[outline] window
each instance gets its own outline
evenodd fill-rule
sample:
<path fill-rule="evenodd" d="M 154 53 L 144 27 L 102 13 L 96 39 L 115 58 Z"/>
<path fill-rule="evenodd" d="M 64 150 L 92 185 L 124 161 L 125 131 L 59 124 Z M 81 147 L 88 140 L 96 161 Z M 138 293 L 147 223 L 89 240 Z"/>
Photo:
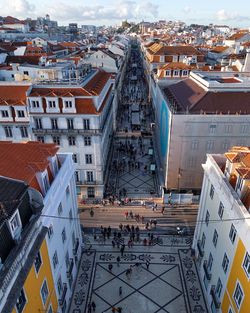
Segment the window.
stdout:
<path fill-rule="evenodd" d="M 90 120 L 88 119 L 83 119 L 83 126 L 84 130 L 89 130 L 90 128 Z"/>
<path fill-rule="evenodd" d="M 57 119 L 53 118 L 51 120 L 51 128 L 54 129 L 58 129 L 58 124 Z"/>
<path fill-rule="evenodd" d="M 5 126 L 4 129 L 6 137 L 11 138 L 9 137 L 13 137 L 12 128 L 11 126 Z"/>
<path fill-rule="evenodd" d="M 18 227 L 19 229 L 20 224 L 18 214 L 14 214 L 16 215 L 11 219 L 10 223 L 12 232 L 15 232 Z"/>
<path fill-rule="evenodd" d="M 233 297 L 235 301 L 237 308 L 239 308 L 242 302 L 243 298 L 243 292 L 241 287 L 239 283 L 237 282 L 236 288 L 234 293 Z"/>
<path fill-rule="evenodd" d="M 1 113 L 2 117 L 4 118 L 9 117 L 9 112 L 6 110 L 2 110 Z"/>
<path fill-rule="evenodd" d="M 62 239 L 63 244 L 66 240 L 66 232 L 65 228 L 64 228 L 61 234 L 62 238 Z"/>
<path fill-rule="evenodd" d="M 220 202 L 219 207 L 218 214 L 221 219 L 222 219 L 224 211 L 224 207 L 222 203 L 223 202 Z"/>
<path fill-rule="evenodd" d="M 166 70 L 165 75 L 166 76 L 168 77 L 171 76 L 171 70 Z"/>
<path fill-rule="evenodd" d="M 21 126 L 20 129 L 21 137 L 23 138 L 27 138 L 28 136 L 28 130 L 26 126 Z"/>
<path fill-rule="evenodd" d="M 93 187 L 88 187 L 87 190 L 87 194 L 88 198 L 94 198 L 95 196 L 95 188 Z"/>
<path fill-rule="evenodd" d="M 209 222 L 210 216 L 210 214 L 207 210 L 206 215 L 206 216 L 205 220 L 207 227 Z"/>
<path fill-rule="evenodd" d="M 72 210 L 71 208 L 69 212 L 69 218 L 71 222 L 73 218 Z"/>
<path fill-rule="evenodd" d="M 35 126 L 37 129 L 43 129 L 42 125 L 42 121 L 41 118 L 34 118 Z"/>
<path fill-rule="evenodd" d="M 67 269 L 68 268 L 70 264 L 69 255 L 68 251 L 67 250 L 65 257 L 65 261 Z"/>
<path fill-rule="evenodd" d="M 61 215 L 63 210 L 61 202 L 58 207 L 58 214 Z"/>
<path fill-rule="evenodd" d="M 209 125 L 209 134 L 214 134 L 216 131 L 216 125 L 212 124 L 213 125 Z"/>
<path fill-rule="evenodd" d="M 58 256 L 57 251 L 55 251 L 52 258 L 54 270 L 57 266 L 58 264 Z"/>
<path fill-rule="evenodd" d="M 50 305 L 48 310 L 47 313 L 53 313 L 52 305 Z"/>
<path fill-rule="evenodd" d="M 80 182 L 80 176 L 79 171 L 75 171 L 75 178 L 76 182 Z"/>
<path fill-rule="evenodd" d="M 72 158 L 74 163 L 77 163 L 77 154 L 72 154 Z"/>
<path fill-rule="evenodd" d="M 206 151 L 212 151 L 214 147 L 214 141 L 210 140 L 206 142 Z"/>
<path fill-rule="evenodd" d="M 57 145 L 60 145 L 60 137 L 58 136 L 53 136 L 52 138 L 54 143 Z"/>
<path fill-rule="evenodd" d="M 190 168 L 194 168 L 196 166 L 197 162 L 197 158 L 194 156 L 190 156 L 192 157 L 187 158 L 187 167 Z"/>
<path fill-rule="evenodd" d="M 243 179 L 239 176 L 237 181 L 236 190 L 241 190 L 243 185 Z"/>
<path fill-rule="evenodd" d="M 213 262 L 213 257 L 211 253 L 210 252 L 208 261 L 207 266 L 209 271 L 211 271 Z"/>
<path fill-rule="evenodd" d="M 224 126 L 225 133 L 232 133 L 233 129 L 232 125 L 225 125 L 225 128 Z"/>
<path fill-rule="evenodd" d="M 73 136 L 69 136 L 68 138 L 68 142 L 70 146 L 75 146 L 76 144 L 76 138 Z"/>
<path fill-rule="evenodd" d="M 205 245 L 206 237 L 203 231 L 201 242 L 201 246 L 204 250 Z"/>
<path fill-rule="evenodd" d="M 230 239 L 233 244 L 235 241 L 236 236 L 237 232 L 233 224 L 232 224 L 230 229 L 229 236 Z"/>
<path fill-rule="evenodd" d="M 48 229 L 48 238 L 50 239 L 53 235 L 54 231 L 53 230 L 53 225 L 50 225 Z"/>
<path fill-rule="evenodd" d="M 226 151 L 228 150 L 230 146 L 230 142 L 228 141 L 223 141 L 222 144 L 222 149 Z"/>
<path fill-rule="evenodd" d="M 74 129 L 74 122 L 72 118 L 68 119 L 67 120 L 67 125 L 68 129 Z"/>
<path fill-rule="evenodd" d="M 44 136 L 37 136 L 37 141 L 44 143 L 45 141 Z"/>
<path fill-rule="evenodd" d="M 228 268 L 229 262 L 229 260 L 226 253 L 225 253 L 223 258 L 222 265 L 222 266 L 224 273 L 226 273 Z"/>
<path fill-rule="evenodd" d="M 48 101 L 48 104 L 49 108 L 56 108 L 56 102 L 54 101 Z"/>
<path fill-rule="evenodd" d="M 65 107 L 68 108 L 72 108 L 72 101 L 65 101 Z"/>
<path fill-rule="evenodd" d="M 43 181 L 45 192 L 47 192 L 48 191 L 50 186 L 47 174 L 43 177 Z"/>
<path fill-rule="evenodd" d="M 92 164 L 92 155 L 90 154 L 85 154 L 85 163 L 88 164 Z"/>
<path fill-rule="evenodd" d="M 218 297 L 219 298 L 220 298 L 223 285 L 222 287 L 222 284 L 220 278 L 219 278 L 217 282 L 217 283 L 215 291 Z"/>
<path fill-rule="evenodd" d="M 23 71 L 24 76 L 25 75 L 29 75 L 29 72 L 27 71 Z"/>
<path fill-rule="evenodd" d="M 93 176 L 93 171 L 87 171 L 86 173 L 87 177 L 87 181 L 89 182 L 93 182 L 94 181 Z"/>
<path fill-rule="evenodd" d="M 173 76 L 174 75 L 175 76 L 179 76 L 179 70 L 174 70 Z"/>
<path fill-rule="evenodd" d="M 34 263 L 35 268 L 36 272 L 37 273 L 38 273 L 40 268 L 42 264 L 42 261 L 40 252 L 38 250 L 38 252 L 35 258 Z"/>
<path fill-rule="evenodd" d="M 46 280 L 44 280 L 41 290 L 41 295 L 42 301 L 45 307 L 45 305 L 49 294 L 48 289 L 48 288 Z"/>
<path fill-rule="evenodd" d="M 22 288 L 18 298 L 17 299 L 16 305 L 17 313 L 19 313 L 23 312 L 24 307 L 27 301 L 25 295 L 23 288 Z"/>
<path fill-rule="evenodd" d="M 218 239 L 218 233 L 216 229 L 214 230 L 213 239 L 213 243 L 215 247 L 216 247 Z"/>
<path fill-rule="evenodd" d="M 182 72 L 182 76 L 187 76 L 188 75 L 188 71 L 187 70 L 183 70 Z"/>
<path fill-rule="evenodd" d="M 231 306 L 230 305 L 228 312 L 229 313 L 234 313 L 234 312 Z"/>
<path fill-rule="evenodd" d="M 20 119 L 21 118 L 25 117 L 25 112 L 22 110 L 17 110 L 17 115 Z"/>
<path fill-rule="evenodd" d="M 86 136 L 85 138 L 84 136 L 84 145 L 87 146 L 91 146 L 91 137 L 90 136 Z"/>
<path fill-rule="evenodd" d="M 245 124 L 241 125 L 240 126 L 240 133 L 248 133 L 249 131 L 249 125 L 243 125 Z"/>
<path fill-rule="evenodd" d="M 39 108 L 40 107 L 39 102 L 40 101 L 34 101 L 33 99 L 32 103 L 32 107 L 35 108 Z"/>
<path fill-rule="evenodd" d="M 60 276 L 57 282 L 57 286 L 58 294 L 61 295 L 63 289 L 62 284 L 61 276 Z"/>
<path fill-rule="evenodd" d="M 214 187 L 215 186 L 211 185 L 210 190 L 210 198 L 213 199 L 214 195 Z"/>
<path fill-rule="evenodd" d="M 246 255 L 244 259 L 243 266 L 244 269 L 248 277 L 250 277 L 250 256 L 247 252 Z"/>
<path fill-rule="evenodd" d="M 72 242 L 73 248 L 75 246 L 76 240 L 75 236 L 75 232 L 73 230 L 72 237 Z"/>

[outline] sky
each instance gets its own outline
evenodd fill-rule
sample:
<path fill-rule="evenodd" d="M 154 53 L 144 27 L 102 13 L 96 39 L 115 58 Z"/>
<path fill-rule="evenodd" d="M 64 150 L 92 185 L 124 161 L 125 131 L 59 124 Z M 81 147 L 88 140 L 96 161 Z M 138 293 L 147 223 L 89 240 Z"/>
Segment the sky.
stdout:
<path fill-rule="evenodd" d="M 49 13 L 51 20 L 57 20 L 60 25 L 66 25 L 71 22 L 76 22 L 80 25 L 84 24 L 103 25 L 120 25 L 122 20 L 138 22 L 143 20 L 146 21 L 156 21 L 160 19 L 169 20 L 180 20 L 187 23 L 208 24 L 210 23 L 240 27 L 250 27 L 250 0 L 192 0 L 188 1 L 184 0 L 156 0 L 152 1 L 148 0 L 81 0 L 18 0 L 0 0 L 0 15 L 5 16 L 10 15 L 22 19 L 28 17 L 35 18 Z"/>

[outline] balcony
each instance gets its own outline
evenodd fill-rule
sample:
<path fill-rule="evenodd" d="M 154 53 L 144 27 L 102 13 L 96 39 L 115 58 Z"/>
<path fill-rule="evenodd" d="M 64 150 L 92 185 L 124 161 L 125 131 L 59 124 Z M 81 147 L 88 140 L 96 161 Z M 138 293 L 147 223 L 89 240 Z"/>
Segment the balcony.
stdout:
<path fill-rule="evenodd" d="M 50 129 L 46 128 L 40 129 L 36 128 L 32 128 L 32 130 L 34 133 L 35 134 L 50 134 L 48 135 L 55 134 L 59 134 L 64 135 L 62 134 L 69 135 L 79 135 L 77 134 L 84 135 L 96 135 L 100 136 L 102 134 L 101 129 L 87 129 L 89 130 L 83 129 Z"/>
<path fill-rule="evenodd" d="M 89 181 L 91 180 L 86 180 L 82 182 L 84 183 L 82 184 L 87 185 L 96 185 L 97 182 L 94 180 Z"/>
<path fill-rule="evenodd" d="M 200 257 L 203 257 L 204 256 L 204 252 L 203 248 L 201 244 L 201 241 L 199 240 L 198 239 L 197 246 Z"/>
<path fill-rule="evenodd" d="M 71 257 L 70 261 L 67 271 L 67 277 L 70 277 L 72 273 L 74 265 L 74 262 L 72 258 Z"/>
<path fill-rule="evenodd" d="M 216 291 L 215 285 L 212 285 L 211 288 L 210 293 L 211 295 L 216 309 L 219 309 L 221 305 L 221 304 L 217 296 Z"/>
<path fill-rule="evenodd" d="M 80 243 L 78 238 L 77 237 L 73 250 L 73 254 L 76 255 L 77 254 Z"/>
<path fill-rule="evenodd" d="M 64 305 L 62 304 L 64 304 L 67 292 L 67 290 L 68 288 L 66 283 L 64 283 L 63 286 L 63 290 L 61 296 L 61 298 L 59 300 L 59 305 L 62 306 Z"/>
<path fill-rule="evenodd" d="M 209 271 L 207 264 L 207 263 L 206 259 L 203 263 L 203 266 L 204 270 L 207 280 L 211 280 L 211 276 L 212 276 L 210 272 Z"/>

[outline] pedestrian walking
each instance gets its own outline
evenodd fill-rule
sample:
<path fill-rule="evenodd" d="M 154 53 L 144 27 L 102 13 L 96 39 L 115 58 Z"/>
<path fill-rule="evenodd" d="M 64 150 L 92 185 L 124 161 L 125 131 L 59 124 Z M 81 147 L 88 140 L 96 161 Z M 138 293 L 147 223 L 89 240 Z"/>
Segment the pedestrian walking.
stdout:
<path fill-rule="evenodd" d="M 117 256 L 117 260 L 116 258 L 117 262 L 117 265 L 119 268 L 120 264 L 120 259 L 121 261 L 120 256 Z"/>
<path fill-rule="evenodd" d="M 91 304 L 91 305 L 93 309 L 93 312 L 95 312 L 96 306 L 95 302 L 93 300 Z"/>
<path fill-rule="evenodd" d="M 123 295 L 122 294 L 122 286 L 120 286 L 119 289 L 119 296 Z"/>
<path fill-rule="evenodd" d="M 112 271 L 113 265 L 110 263 L 109 262 L 108 268 L 111 273 Z"/>
<path fill-rule="evenodd" d="M 118 307 L 117 310 L 118 313 L 121 313 L 122 311 L 122 307 Z"/>
<path fill-rule="evenodd" d="M 90 302 L 88 305 L 88 312 L 87 310 L 88 313 L 92 313 L 92 307 Z"/>
<path fill-rule="evenodd" d="M 150 262 L 148 261 L 146 261 L 146 263 L 147 271 L 149 268 Z"/>
<path fill-rule="evenodd" d="M 114 249 L 115 247 L 115 242 L 116 241 L 112 240 L 112 245 Z"/>
<path fill-rule="evenodd" d="M 115 313 L 116 312 L 116 308 L 114 307 L 112 307 L 111 311 L 113 312 L 111 313 Z"/>

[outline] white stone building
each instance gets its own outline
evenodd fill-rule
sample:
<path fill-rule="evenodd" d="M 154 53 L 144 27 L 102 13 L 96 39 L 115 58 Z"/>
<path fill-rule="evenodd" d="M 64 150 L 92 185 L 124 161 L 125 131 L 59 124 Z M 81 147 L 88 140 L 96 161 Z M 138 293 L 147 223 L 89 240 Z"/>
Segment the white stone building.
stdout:
<path fill-rule="evenodd" d="M 113 132 L 113 112 L 112 108 L 114 76 L 101 70 L 93 70 L 82 84 L 71 85 L 67 84 L 51 85 L 34 85 L 28 94 L 29 114 L 30 114 L 33 139 L 45 142 L 53 142 L 60 146 L 60 152 L 71 152 L 73 155 L 73 159 L 76 164 L 76 176 L 78 195 L 82 198 L 103 198 L 104 183 L 107 172 L 108 154 Z"/>
<path fill-rule="evenodd" d="M 248 238 L 250 230 L 250 216 L 249 211 L 250 203 L 249 182 L 250 150 L 246 147 L 234 147 L 224 155 L 214 154 L 208 155 L 206 163 L 203 165 L 204 173 L 200 203 L 193 243 L 193 247 L 196 258 L 200 280 L 207 300 L 208 306 L 210 312 L 247 312 L 249 304 L 249 285 L 250 247 Z"/>
<path fill-rule="evenodd" d="M 201 187 L 203 174 L 201 164 L 205 162 L 206 153 L 224 153 L 230 146 L 237 145 L 250 145 L 250 126 L 249 128 L 250 114 L 249 108 L 250 92 L 249 76 L 246 72 L 244 75 L 227 72 L 215 72 L 211 73 L 205 72 L 194 73 L 190 72 L 190 77 L 176 84 L 171 85 L 165 88 L 161 88 L 152 79 L 150 95 L 151 95 L 156 118 L 154 135 L 156 140 L 156 148 L 159 172 L 163 178 L 161 184 L 169 190 L 199 190 Z"/>

